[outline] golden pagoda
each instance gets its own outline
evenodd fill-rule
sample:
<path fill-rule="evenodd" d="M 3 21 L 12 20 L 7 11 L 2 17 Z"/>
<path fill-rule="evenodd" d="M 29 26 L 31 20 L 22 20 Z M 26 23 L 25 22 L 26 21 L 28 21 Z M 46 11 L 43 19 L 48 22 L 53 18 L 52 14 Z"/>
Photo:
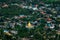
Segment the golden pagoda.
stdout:
<path fill-rule="evenodd" d="M 26 28 L 30 28 L 28 29 L 33 28 L 33 26 L 29 21 L 28 24 L 27 23 Z"/>
<path fill-rule="evenodd" d="M 8 32 L 5 32 L 3 33 L 9 36 L 10 36 L 12 35 Z"/>

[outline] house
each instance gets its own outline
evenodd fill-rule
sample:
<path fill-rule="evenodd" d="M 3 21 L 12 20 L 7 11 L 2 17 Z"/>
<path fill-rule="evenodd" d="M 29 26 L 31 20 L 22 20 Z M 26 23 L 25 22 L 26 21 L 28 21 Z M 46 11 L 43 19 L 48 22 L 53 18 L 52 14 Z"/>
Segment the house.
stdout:
<path fill-rule="evenodd" d="M 8 4 L 4 4 L 2 7 L 4 8 L 10 6 Z"/>

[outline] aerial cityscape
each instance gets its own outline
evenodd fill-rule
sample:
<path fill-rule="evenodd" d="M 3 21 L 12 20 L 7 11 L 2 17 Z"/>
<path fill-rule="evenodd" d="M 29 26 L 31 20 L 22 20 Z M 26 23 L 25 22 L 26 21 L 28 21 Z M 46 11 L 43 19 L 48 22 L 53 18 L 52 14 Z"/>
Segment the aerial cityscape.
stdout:
<path fill-rule="evenodd" d="M 60 40 L 60 0 L 0 0 L 0 40 Z"/>

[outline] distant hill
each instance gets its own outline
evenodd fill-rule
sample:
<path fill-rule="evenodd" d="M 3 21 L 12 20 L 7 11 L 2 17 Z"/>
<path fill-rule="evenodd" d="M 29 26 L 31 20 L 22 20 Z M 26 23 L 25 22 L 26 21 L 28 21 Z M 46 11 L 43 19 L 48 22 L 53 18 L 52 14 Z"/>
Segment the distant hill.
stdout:
<path fill-rule="evenodd" d="M 12 3 L 12 2 L 15 3 L 13 2 L 19 3 L 23 1 L 26 2 L 28 2 L 28 0 L 0 0 L 0 2 Z M 46 2 L 60 2 L 60 0 L 29 0 L 29 2 L 34 1 L 32 2 L 37 2 L 41 1 Z"/>

